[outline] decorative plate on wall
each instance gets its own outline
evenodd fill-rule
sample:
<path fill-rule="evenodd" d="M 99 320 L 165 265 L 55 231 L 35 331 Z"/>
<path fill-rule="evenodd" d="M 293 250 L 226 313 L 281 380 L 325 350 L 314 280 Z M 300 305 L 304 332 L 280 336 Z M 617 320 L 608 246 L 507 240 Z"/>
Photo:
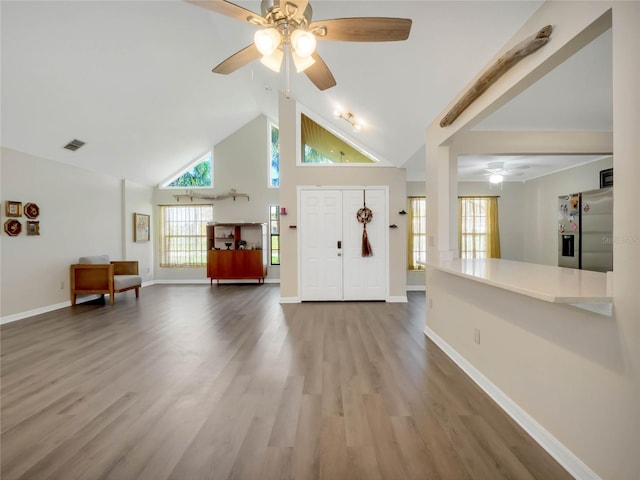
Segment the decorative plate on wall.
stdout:
<path fill-rule="evenodd" d="M 24 207 L 24 214 L 27 218 L 32 219 L 34 219 L 38 217 L 40 213 L 39 207 L 34 203 L 27 203 Z"/>
<path fill-rule="evenodd" d="M 13 220 L 7 220 L 4 224 L 4 229 L 6 233 L 10 236 L 16 236 L 20 234 L 22 229 L 22 227 L 21 223 L 17 220 L 11 219 Z"/>

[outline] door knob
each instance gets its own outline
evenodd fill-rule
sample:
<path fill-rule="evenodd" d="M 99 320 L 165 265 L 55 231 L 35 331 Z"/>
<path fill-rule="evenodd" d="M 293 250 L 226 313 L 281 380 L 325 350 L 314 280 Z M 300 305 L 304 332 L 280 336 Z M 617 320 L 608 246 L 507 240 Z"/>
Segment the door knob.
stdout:
<path fill-rule="evenodd" d="M 341 249 L 341 241 L 337 241 L 337 248 L 340 249 Z"/>

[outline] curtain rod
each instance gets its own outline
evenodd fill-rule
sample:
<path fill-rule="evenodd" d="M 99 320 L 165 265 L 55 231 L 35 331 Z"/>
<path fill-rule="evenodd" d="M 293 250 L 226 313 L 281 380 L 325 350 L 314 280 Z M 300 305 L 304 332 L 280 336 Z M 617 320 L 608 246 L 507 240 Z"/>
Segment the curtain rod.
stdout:
<path fill-rule="evenodd" d="M 459 200 L 461 198 L 500 198 L 500 196 L 498 195 L 489 196 L 485 195 L 472 195 L 470 196 L 458 196 Z"/>

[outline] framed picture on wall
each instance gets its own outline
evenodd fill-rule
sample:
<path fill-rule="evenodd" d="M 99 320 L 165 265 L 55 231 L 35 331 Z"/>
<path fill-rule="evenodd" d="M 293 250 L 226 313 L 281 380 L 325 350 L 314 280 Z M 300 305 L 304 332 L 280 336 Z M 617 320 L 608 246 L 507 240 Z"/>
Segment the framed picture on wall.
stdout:
<path fill-rule="evenodd" d="M 600 171 L 600 188 L 609 187 L 609 186 L 613 186 L 613 168 L 611 168 L 604 170 Z"/>
<path fill-rule="evenodd" d="M 8 217 L 22 217 L 22 203 L 14 201 L 5 201 L 5 215 Z"/>
<path fill-rule="evenodd" d="M 27 227 L 26 234 L 29 235 L 40 235 L 39 225 L 39 221 L 27 221 Z"/>
<path fill-rule="evenodd" d="M 134 213 L 134 242 L 146 242 L 150 240 L 150 216 L 146 214 Z"/>

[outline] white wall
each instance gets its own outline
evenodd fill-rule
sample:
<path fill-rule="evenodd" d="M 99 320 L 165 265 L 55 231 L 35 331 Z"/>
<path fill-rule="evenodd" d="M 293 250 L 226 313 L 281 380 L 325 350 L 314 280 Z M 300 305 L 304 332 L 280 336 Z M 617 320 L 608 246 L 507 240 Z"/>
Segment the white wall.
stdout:
<path fill-rule="evenodd" d="M 122 216 L 123 232 L 123 257 L 129 260 L 137 260 L 139 263 L 139 274 L 142 276 L 143 284 L 153 281 L 154 277 L 154 244 L 153 239 L 156 234 L 154 218 L 155 214 L 152 204 L 153 192 L 152 188 L 125 180 L 121 180 L 121 189 L 123 196 Z M 134 242 L 134 213 L 146 214 L 150 216 L 150 241 L 146 242 Z"/>
<path fill-rule="evenodd" d="M 427 275 L 427 293 L 434 301 L 426 316 L 427 333 L 436 336 L 473 367 L 472 373 L 481 375 L 517 404 L 518 409 L 528 417 L 528 426 L 545 431 L 546 445 L 577 478 L 635 480 L 640 472 L 640 413 L 640 298 L 637 287 L 640 254 L 636 199 L 640 172 L 639 154 L 640 102 L 637 80 L 640 76 L 640 58 L 635 50 L 640 41 L 640 2 L 546 2 L 494 58 L 548 23 L 556 26 L 550 43 L 515 66 L 465 111 L 452 126 L 445 129 L 438 127 L 440 115 L 426 130 L 426 171 L 429 232 L 436 241 L 427 258 L 446 258 L 451 248 L 451 224 L 455 219 L 449 206 L 455 201 L 450 188 L 450 145 L 456 135 L 470 129 L 607 28 L 613 27 L 613 165 L 615 178 L 613 315 L 607 317 L 561 305 L 551 304 L 430 269 Z M 482 343 L 478 345 L 473 342 L 475 328 L 482 329 Z"/>
<path fill-rule="evenodd" d="M 1 169 L 1 183 L 2 201 L 35 202 L 40 208 L 40 236 L 26 236 L 24 232 L 15 238 L 2 234 L 1 255 L 1 314 L 3 321 L 11 320 L 26 312 L 35 312 L 69 304 L 69 265 L 77 262 L 78 257 L 96 254 L 107 254 L 115 260 L 122 257 L 121 196 L 120 181 L 116 178 L 92 172 L 53 161 L 2 148 Z M 25 225 L 27 220 L 24 216 L 18 219 Z M 2 205 L 2 224 L 6 221 Z"/>
<path fill-rule="evenodd" d="M 219 194 L 234 189 L 239 193 L 249 194 L 249 200 L 239 197 L 235 201 L 230 198 L 216 201 L 194 200 L 194 203 L 213 204 L 214 222 L 251 222 L 268 223 L 269 204 L 279 204 L 279 188 L 268 188 L 268 175 L 270 140 L 269 120 L 262 114 L 219 143 L 214 148 L 213 159 L 214 188 L 197 190 L 205 194 Z M 156 247 L 155 264 L 155 278 L 159 280 L 206 281 L 206 268 L 167 268 L 159 266 L 159 238 L 157 233 L 154 237 Z M 159 205 L 183 204 L 185 199 L 178 203 L 172 195 L 185 193 L 185 189 L 162 189 L 156 188 L 154 194 L 154 204 Z M 267 280 L 278 280 L 280 275 L 280 267 L 268 265 Z M 157 222 L 153 225 L 158 232 L 159 210 L 156 206 Z"/>
<path fill-rule="evenodd" d="M 590 190 L 599 189 L 599 171 L 613 167 L 613 157 L 608 157 L 601 160 L 529 181 L 524 184 L 524 207 L 523 212 L 527 212 L 527 221 L 522 223 L 524 246 L 524 255 L 521 260 L 532 263 L 551 265 L 558 265 L 558 235 L 557 231 L 558 217 L 557 196 Z"/>
<path fill-rule="evenodd" d="M 295 100 L 287 98 L 281 93 L 279 105 L 280 147 L 280 171 L 281 175 L 280 204 L 287 208 L 288 214 L 282 221 L 281 248 L 281 276 L 280 280 L 281 296 L 286 301 L 296 301 L 298 297 L 298 231 L 288 227 L 297 223 L 297 186 L 389 186 L 389 223 L 398 225 L 398 229 L 390 229 L 389 236 L 389 296 L 393 299 L 406 299 L 406 277 L 407 239 L 406 216 L 397 213 L 402 210 L 406 210 L 406 170 L 394 167 L 306 165 L 302 166 L 296 165 L 298 144 L 296 130 L 296 124 L 299 112 Z"/>

